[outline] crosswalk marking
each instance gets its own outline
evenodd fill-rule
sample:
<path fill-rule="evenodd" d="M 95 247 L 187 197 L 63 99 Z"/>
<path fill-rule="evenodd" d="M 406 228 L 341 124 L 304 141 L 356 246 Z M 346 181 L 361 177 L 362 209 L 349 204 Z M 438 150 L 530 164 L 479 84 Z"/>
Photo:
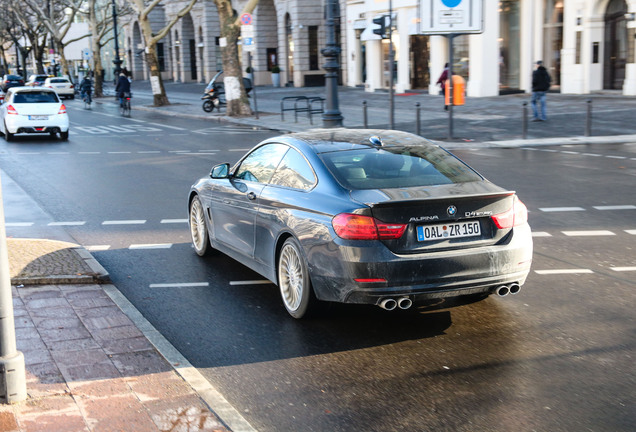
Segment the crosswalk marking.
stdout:
<path fill-rule="evenodd" d="M 605 230 L 591 230 L 587 231 L 562 231 L 563 234 L 567 236 L 613 236 L 616 234 L 612 232 Z"/>
<path fill-rule="evenodd" d="M 549 275 L 570 274 L 589 274 L 594 273 L 592 270 L 588 269 L 555 269 L 551 270 L 535 270 L 535 273 L 541 275 Z"/>

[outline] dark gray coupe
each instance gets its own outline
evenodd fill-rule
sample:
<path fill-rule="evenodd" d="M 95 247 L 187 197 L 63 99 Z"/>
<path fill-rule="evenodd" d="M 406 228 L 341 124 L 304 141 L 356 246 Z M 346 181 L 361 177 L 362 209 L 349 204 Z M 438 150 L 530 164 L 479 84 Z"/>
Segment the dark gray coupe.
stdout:
<path fill-rule="evenodd" d="M 449 152 L 416 135 L 390 130 L 327 129 L 279 136 L 262 141 L 232 167 L 227 163 L 214 166 L 209 176 L 198 181 L 191 188 L 188 201 L 190 231 L 195 251 L 202 256 L 213 248 L 221 251 L 278 285 L 287 311 L 296 319 L 305 316 L 316 300 L 337 302 L 376 304 L 387 310 L 406 309 L 417 302 L 466 296 L 485 297 L 494 292 L 501 296 L 518 293 L 530 270 L 533 246 L 526 208 L 513 192 L 494 185 Z"/>

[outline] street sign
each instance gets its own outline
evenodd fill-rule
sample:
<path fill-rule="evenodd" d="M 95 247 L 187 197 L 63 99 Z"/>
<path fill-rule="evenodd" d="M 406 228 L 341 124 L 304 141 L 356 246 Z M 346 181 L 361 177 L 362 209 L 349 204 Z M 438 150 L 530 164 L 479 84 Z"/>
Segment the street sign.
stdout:
<path fill-rule="evenodd" d="M 432 35 L 437 34 L 450 34 L 483 33 L 483 0 L 422 0 L 421 10 L 420 33 Z"/>
<path fill-rule="evenodd" d="M 254 41 L 255 40 L 251 37 L 243 37 L 242 40 L 241 38 L 244 51 L 251 52 L 253 52 L 255 48 Z"/>
<path fill-rule="evenodd" d="M 247 13 L 245 13 L 241 15 L 240 20 L 242 25 L 248 25 L 252 24 L 252 18 L 251 14 Z"/>
<path fill-rule="evenodd" d="M 241 37 L 244 38 L 248 37 L 253 38 L 254 36 L 254 26 L 252 25 L 242 25 L 241 28 Z"/>

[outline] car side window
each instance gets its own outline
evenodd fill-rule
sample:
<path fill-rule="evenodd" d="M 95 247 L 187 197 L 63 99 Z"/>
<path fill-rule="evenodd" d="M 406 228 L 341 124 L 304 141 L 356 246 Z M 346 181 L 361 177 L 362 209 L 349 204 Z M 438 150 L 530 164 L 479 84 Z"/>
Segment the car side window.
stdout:
<path fill-rule="evenodd" d="M 280 144 L 267 144 L 258 148 L 251 153 L 243 160 L 233 176 L 240 179 L 262 183 L 268 183 L 288 148 L 290 147 Z"/>
<path fill-rule="evenodd" d="M 277 185 L 296 189 L 309 190 L 316 184 L 316 177 L 310 165 L 305 159 L 297 150 L 290 148 L 283 158 L 272 178 L 270 184 Z"/>

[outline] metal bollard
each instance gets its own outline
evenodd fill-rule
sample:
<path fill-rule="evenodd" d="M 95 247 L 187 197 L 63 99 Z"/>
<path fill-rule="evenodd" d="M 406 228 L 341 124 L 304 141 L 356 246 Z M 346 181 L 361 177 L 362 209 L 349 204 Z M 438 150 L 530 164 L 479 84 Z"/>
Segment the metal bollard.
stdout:
<path fill-rule="evenodd" d="M 420 104 L 418 101 L 416 104 L 416 135 L 420 136 L 421 134 L 420 120 L 421 118 L 420 108 Z"/>
<path fill-rule="evenodd" d="M 528 113 L 527 102 L 523 102 L 522 132 L 522 137 L 523 139 L 527 139 L 528 121 L 527 117 Z"/>
<path fill-rule="evenodd" d="M 585 136 L 591 136 L 592 113 L 592 100 L 588 98 L 587 103 L 587 112 L 586 121 L 585 132 Z"/>
<path fill-rule="evenodd" d="M 363 106 L 363 120 L 364 128 L 367 129 L 368 127 L 367 105 L 367 102 L 366 100 L 362 102 Z"/>

